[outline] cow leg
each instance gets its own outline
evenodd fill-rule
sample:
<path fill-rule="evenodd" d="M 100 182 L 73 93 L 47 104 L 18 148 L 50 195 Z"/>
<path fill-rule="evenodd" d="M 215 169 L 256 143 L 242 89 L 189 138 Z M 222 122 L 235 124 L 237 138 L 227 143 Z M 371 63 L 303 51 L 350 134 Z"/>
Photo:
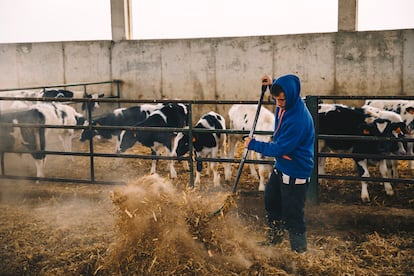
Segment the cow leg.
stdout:
<path fill-rule="evenodd" d="M 210 162 L 210 164 L 209 166 L 213 174 L 213 183 L 214 187 L 219 187 L 220 185 L 220 175 L 217 169 L 218 165 L 218 163 L 216 162 Z M 212 150 L 211 154 L 212 158 L 217 158 L 218 152 L 218 148 L 216 148 Z"/>
<path fill-rule="evenodd" d="M 227 135 L 223 133 L 222 136 L 223 141 L 222 143 L 220 155 L 221 158 L 228 158 L 227 149 Z M 225 181 L 230 181 L 231 177 L 231 168 L 230 163 L 226 162 L 225 162 L 221 164 L 223 164 L 225 179 Z"/>
<path fill-rule="evenodd" d="M 154 159 L 153 158 L 151 167 L 150 172 L 150 174 L 154 174 L 156 173 L 156 169 L 158 160 Z M 152 148 L 151 149 L 151 155 L 156 156 L 154 155 L 158 155 L 157 151 Z"/>
<path fill-rule="evenodd" d="M 227 136 L 228 142 L 228 157 L 229 159 L 233 159 L 234 157 L 235 147 L 235 143 L 236 143 L 234 135 L 230 134 Z M 232 176 L 232 167 L 231 163 L 227 163 L 228 165 L 229 166 L 225 167 L 225 179 L 229 181 L 231 180 Z"/>
<path fill-rule="evenodd" d="M 170 177 L 173 178 L 177 178 L 177 174 L 174 166 L 175 161 L 173 160 L 171 160 L 170 163 Z"/>
<path fill-rule="evenodd" d="M 326 157 L 319 157 L 318 160 L 318 170 L 319 174 L 325 174 L 325 167 L 326 161 Z"/>
<path fill-rule="evenodd" d="M 263 191 L 265 190 L 265 186 L 267 182 L 267 180 L 270 176 L 270 175 L 272 168 L 273 167 L 265 164 L 260 164 L 258 165 L 259 175 L 259 186 L 258 191 Z"/>
<path fill-rule="evenodd" d="M 205 157 L 217 158 L 218 154 L 218 148 L 216 147 L 217 148 L 212 148 L 208 151 L 210 152 L 205 153 L 204 156 Z M 213 172 L 213 169 L 212 164 L 216 164 L 216 162 L 208 162 L 206 174 L 210 177 Z"/>
<path fill-rule="evenodd" d="M 64 135 L 59 135 L 59 138 L 63 146 L 65 152 L 72 152 L 72 147 L 73 131 L 70 131 L 63 134 Z M 72 154 L 70 157 L 72 162 L 75 162 L 74 157 Z"/>
<path fill-rule="evenodd" d="M 318 174 L 325 174 L 326 157 L 318 157 Z M 318 146 L 320 153 L 322 153 L 328 151 L 327 147 L 325 145 L 325 141 L 323 140 L 318 140 Z M 327 182 L 326 179 L 321 179 L 319 180 L 320 184 L 326 185 Z"/>
<path fill-rule="evenodd" d="M 200 183 L 201 185 L 201 174 L 203 167 L 203 163 L 199 161 L 196 162 L 196 167 L 194 184 L 200 188 L 201 188 Z M 202 152 L 198 152 L 195 156 L 196 158 L 196 155 L 201 158 L 205 158 L 207 156 L 206 154 Z M 210 163 L 211 163 L 210 161 L 207 165 L 207 172 L 210 168 Z"/>
<path fill-rule="evenodd" d="M 326 161 L 326 157 L 319 157 L 318 160 L 318 174 L 325 174 L 325 167 Z M 321 178 L 320 177 L 319 182 L 322 185 L 326 185 L 327 183 L 327 179 Z"/>
<path fill-rule="evenodd" d="M 205 174 L 209 177 L 211 176 L 211 162 L 208 162 L 206 168 Z"/>
<path fill-rule="evenodd" d="M 120 144 L 121 142 L 119 134 L 116 139 L 115 152 L 115 154 L 119 155 L 121 151 L 120 150 Z M 114 166 L 115 165 L 117 167 L 121 166 L 121 161 L 122 161 L 121 159 L 123 158 L 115 158 Z"/>
<path fill-rule="evenodd" d="M 197 170 L 196 171 L 196 177 L 194 182 L 196 186 L 197 184 L 198 188 L 201 182 L 201 172 Z"/>
<path fill-rule="evenodd" d="M 389 174 L 391 178 L 399 178 L 398 167 L 398 160 L 388 159 L 390 160 L 386 160 L 387 169 L 390 174 Z"/>
<path fill-rule="evenodd" d="M 217 169 L 217 163 L 215 162 L 211 162 L 210 167 L 211 165 L 211 169 L 213 173 L 213 179 L 214 187 L 219 187 L 220 185 L 220 175 Z"/>
<path fill-rule="evenodd" d="M 385 160 L 381 160 L 379 164 L 379 169 L 382 177 L 387 178 L 389 178 L 389 171 L 387 165 L 387 160 L 383 159 Z M 394 192 L 392 186 L 390 182 L 384 182 L 384 188 L 387 195 L 390 196 L 394 195 Z"/>
<path fill-rule="evenodd" d="M 157 160 L 152 160 L 151 171 L 150 169 L 150 174 L 155 174 L 156 172 L 156 170 Z"/>
<path fill-rule="evenodd" d="M 224 165 L 224 171 L 225 179 L 226 181 L 230 181 L 232 176 L 232 168 L 231 163 L 227 162 L 225 162 Z M 228 158 L 232 158 L 234 157 L 230 157 Z"/>
<path fill-rule="evenodd" d="M 360 177 L 370 177 L 370 175 L 368 169 L 367 160 L 365 159 L 359 161 L 355 161 L 359 174 Z M 370 200 L 367 186 L 368 186 L 367 182 L 365 181 L 361 181 L 361 200 L 364 202 L 369 202 Z"/>
<path fill-rule="evenodd" d="M 227 162 L 225 162 L 223 166 L 224 168 L 225 181 L 230 181 L 231 179 L 231 164 Z"/>
<path fill-rule="evenodd" d="M 174 166 L 175 160 L 170 160 L 169 164 L 170 174 L 170 178 L 177 178 L 177 174 Z M 166 149 L 168 153 L 168 156 L 172 157 L 175 154 L 167 148 Z"/>
<path fill-rule="evenodd" d="M 194 182 L 194 184 L 200 188 L 201 178 L 201 172 L 203 168 L 203 163 L 199 161 L 197 161 L 196 164 L 196 176 Z M 200 157 L 204 157 L 205 156 L 200 153 Z"/>
<path fill-rule="evenodd" d="M 258 164 L 259 180 L 259 184 L 258 191 L 264 191 L 265 189 L 265 184 L 267 180 L 266 178 L 268 171 L 268 165 L 262 164 Z M 262 160 L 263 162 L 264 158 L 259 153 L 255 153 L 257 161 L 258 160 Z"/>
<path fill-rule="evenodd" d="M 190 169 L 189 164 L 187 160 L 183 160 L 182 163 L 183 161 L 182 165 L 183 163 L 183 168 L 184 170 L 189 171 Z"/>
<path fill-rule="evenodd" d="M 256 179 L 259 179 L 259 176 L 256 170 L 255 165 L 256 164 L 250 163 L 249 166 L 251 176 Z M 250 156 L 250 159 L 256 160 L 258 158 L 255 158 L 255 153 L 252 151 L 249 152 Z"/>
<path fill-rule="evenodd" d="M 258 191 L 264 191 L 265 189 L 265 175 L 264 175 L 266 171 L 266 169 L 265 169 L 263 164 L 259 164 L 258 166 L 259 174 L 259 186 Z"/>
<path fill-rule="evenodd" d="M 45 161 L 46 157 L 42 158 L 44 159 L 35 159 L 35 164 L 37 173 L 37 177 L 42 178 L 40 177 L 45 177 L 44 172 L 45 165 Z M 39 184 L 40 181 L 38 180 L 37 179 L 36 184 Z"/>

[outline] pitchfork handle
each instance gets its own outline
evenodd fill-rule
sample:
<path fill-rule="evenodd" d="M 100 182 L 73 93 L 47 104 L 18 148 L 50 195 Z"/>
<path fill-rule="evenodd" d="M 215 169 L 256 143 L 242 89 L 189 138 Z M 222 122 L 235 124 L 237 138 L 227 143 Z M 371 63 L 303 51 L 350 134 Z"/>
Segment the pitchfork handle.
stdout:
<path fill-rule="evenodd" d="M 248 137 L 252 138 L 256 127 L 262 104 L 263 98 L 268 86 L 266 85 L 262 85 L 260 98 L 258 102 L 257 108 L 254 121 Z M 243 154 L 234 183 L 232 192 L 235 193 L 237 189 L 238 183 L 240 179 L 242 170 L 247 157 L 248 151 L 249 151 L 247 147 L 246 147 Z"/>

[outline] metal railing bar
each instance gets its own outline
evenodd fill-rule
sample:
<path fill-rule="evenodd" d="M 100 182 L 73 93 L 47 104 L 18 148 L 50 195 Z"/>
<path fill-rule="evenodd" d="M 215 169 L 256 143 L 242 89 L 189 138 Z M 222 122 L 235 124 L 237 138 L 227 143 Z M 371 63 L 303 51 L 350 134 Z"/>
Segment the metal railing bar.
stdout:
<path fill-rule="evenodd" d="M 16 151 L 16 153 L 23 153 L 42 152 L 51 155 L 73 155 L 87 157 L 91 158 L 91 180 L 74 180 L 84 183 L 99 183 L 94 178 L 94 167 L 93 160 L 98 157 L 111 158 L 137 158 L 151 160 L 164 160 L 189 161 L 192 165 L 193 160 L 198 161 L 232 163 L 239 163 L 241 159 L 215 158 L 200 158 L 159 156 L 135 154 L 94 153 L 93 150 L 94 139 L 90 139 L 91 147 L 89 153 L 85 152 L 34 151 Z M 248 134 L 250 131 L 228 129 L 222 130 L 196 129 L 191 123 L 188 129 L 174 128 L 144 127 L 132 126 L 72 126 L 50 125 L 18 124 L 5 123 L 4 125 L 19 127 L 28 127 L 74 129 L 95 129 L 112 130 L 116 129 L 129 130 L 163 132 L 212 133 L 243 134 Z M 78 102 L 127 103 L 182 103 L 191 106 L 197 104 L 257 104 L 257 101 L 243 101 L 225 100 L 221 101 L 213 100 L 146 100 L 120 99 L 120 93 L 117 89 L 117 98 L 113 97 L 94 99 L 76 98 L 70 99 L 70 102 Z M 414 142 L 414 138 L 407 138 L 360 136 L 336 135 L 316 135 L 317 139 L 324 140 L 366 140 Z M 336 154 L 334 153 L 320 153 L 316 152 L 315 157 L 361 158 L 382 159 L 414 160 L 414 157 L 399 155 L 373 155 L 349 153 Z M 320 178 L 326 178 L 352 180 L 366 180 L 382 182 L 386 181 L 393 182 L 413 183 L 411 179 L 364 178 L 349 176 L 338 176 L 320 175 Z M 353 96 L 344 97 L 342 96 L 313 96 L 319 99 L 345 99 L 349 100 L 362 99 L 414 99 L 412 96 L 379 96 L 375 97 Z M 19 100 L 68 102 L 68 99 L 60 98 L 32 98 L 0 97 L 0 100 Z M 252 160 L 248 159 L 245 163 L 262 164 L 275 164 L 273 160 Z M 68 84 L 68 85 L 45 86 L 33 88 L 81 86 L 83 85 L 86 90 L 85 84 Z M 115 81 L 87 83 L 91 85 L 95 84 L 116 83 L 118 90 L 120 82 Z M 258 135 L 270 135 L 274 133 L 269 131 L 254 131 Z M 66 182 L 71 180 L 50 178 L 41 178 L 52 181 L 59 181 Z M 268 101 L 263 104 L 275 106 L 273 102 Z M 0 91 L 9 91 L 12 89 L 1 89 Z M 22 90 L 31 88 L 20 88 L 15 90 Z M 39 178 L 32 178 L 32 180 L 38 180 Z"/>
<path fill-rule="evenodd" d="M 347 96 L 325 95 L 327 96 L 322 95 L 314 96 L 314 97 L 318 97 L 316 98 L 320 100 L 326 99 L 324 100 L 369 100 L 374 99 L 391 100 L 395 99 L 402 100 L 414 100 L 414 96 L 396 95 L 398 96 L 355 96 Z"/>
<path fill-rule="evenodd" d="M 58 178 L 42 177 L 21 176 L 11 175 L 0 175 L 0 179 L 10 179 L 21 180 L 25 180 L 38 181 L 36 180 L 42 181 L 55 182 L 76 183 L 100 184 L 107 185 L 125 185 L 126 183 L 122 181 L 112 181 L 96 180 L 92 182 L 91 180 L 79 179 Z"/>
<path fill-rule="evenodd" d="M 68 87 L 90 85 L 109 84 L 116 83 L 114 84 L 122 83 L 122 80 L 120 80 L 114 79 L 116 80 L 105 81 L 95 82 L 77 83 L 63 84 L 57 85 L 37 86 L 32 87 L 14 88 L 10 88 L 0 89 L 0 92 L 5 91 L 25 90 L 39 89 L 50 88 Z M 1 92 L 0 94 L 1 96 Z"/>
<path fill-rule="evenodd" d="M 388 155 L 372 154 L 352 153 L 337 153 L 319 152 L 317 157 L 330 157 L 341 158 L 345 158 L 374 159 L 404 160 L 414 160 L 414 156 L 404 155 Z"/>
<path fill-rule="evenodd" d="M 137 99 L 120 98 L 116 98 L 112 97 L 99 98 L 95 99 L 91 98 L 70 98 L 70 101 L 79 102 L 87 102 L 110 103 L 137 103 L 141 104 L 148 103 L 152 104 L 163 103 L 170 103 L 193 104 L 229 104 L 257 104 L 257 101 L 228 100 L 172 100 L 159 100 Z M 64 98 L 36 97 L 1 97 L 1 91 L 0 93 L 0 100 L 7 100 L 30 101 L 68 101 L 68 98 Z M 264 105 L 275 105 L 269 102 L 270 103 L 264 103 Z"/>
<path fill-rule="evenodd" d="M 334 175 L 320 174 L 318 178 L 328 179 L 343 180 L 351 180 L 377 182 L 391 182 L 396 183 L 394 182 L 409 184 L 414 184 L 414 179 L 398 178 L 392 178 L 372 177 L 360 177 L 356 176 L 340 175 Z"/>
<path fill-rule="evenodd" d="M 355 141 L 397 141 L 414 142 L 414 138 L 404 137 L 388 137 L 368 136 L 347 135 L 331 135 L 319 134 L 318 136 L 318 140 L 345 140 L 350 141 L 348 140 Z"/>

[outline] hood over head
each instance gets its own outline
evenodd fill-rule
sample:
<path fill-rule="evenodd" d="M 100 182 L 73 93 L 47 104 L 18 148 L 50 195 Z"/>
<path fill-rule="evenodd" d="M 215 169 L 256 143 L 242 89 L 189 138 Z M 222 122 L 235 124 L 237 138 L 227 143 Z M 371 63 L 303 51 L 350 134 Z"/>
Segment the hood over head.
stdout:
<path fill-rule="evenodd" d="M 280 77 L 274 80 L 272 85 L 276 85 L 275 84 L 279 85 L 282 89 L 285 95 L 286 101 L 286 107 L 284 108 L 288 109 L 292 108 L 300 98 L 300 80 L 297 76 L 292 74 L 288 74 Z"/>

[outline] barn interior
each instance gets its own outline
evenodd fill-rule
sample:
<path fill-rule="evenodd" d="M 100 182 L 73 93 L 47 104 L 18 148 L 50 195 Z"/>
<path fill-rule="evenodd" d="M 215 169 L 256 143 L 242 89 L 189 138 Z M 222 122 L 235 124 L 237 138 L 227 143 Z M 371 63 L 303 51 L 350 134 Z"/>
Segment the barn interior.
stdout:
<path fill-rule="evenodd" d="M 220 187 L 213 187 L 211 176 L 203 174 L 201 185 L 192 190 L 190 173 L 181 162 L 176 161 L 177 179 L 170 179 L 166 160 L 160 160 L 156 175 L 149 175 L 151 160 L 132 156 L 151 155 L 148 148 L 136 144 L 124 159 L 114 156 L 115 140 L 93 139 L 93 157 L 90 144 L 78 141 L 82 128 L 77 128 L 73 143 L 74 161 L 65 154 L 51 154 L 47 158 L 44 181 L 35 182 L 36 169 L 29 154 L 6 153 L 2 165 L 6 172 L 0 176 L 0 264 L 1 275 L 287 275 L 414 275 L 414 189 L 410 181 L 392 182 L 396 194 L 386 196 L 382 183 L 378 181 L 369 182 L 370 202 L 360 202 L 360 180 L 330 179 L 317 185 L 317 202 L 309 199 L 305 212 L 308 228 L 308 252 L 302 255 L 291 252 L 286 238 L 281 245 L 269 248 L 258 245 L 265 233 L 263 193 L 258 191 L 258 181 L 244 168 L 234 200 L 227 213 L 211 218 L 211 213 L 221 206 L 232 190 L 233 183 L 222 181 Z M 303 96 L 323 96 L 327 102 L 361 106 L 365 97 L 414 100 L 414 29 L 360 32 L 356 30 L 356 1 L 339 0 L 338 32 L 271 36 L 161 40 L 131 40 L 128 36 L 127 1 L 111 0 L 112 28 L 113 39 L 109 41 L 84 41 L 0 44 L 0 92 L 28 88 L 61 87 L 80 92 L 105 93 L 105 98 L 99 100 L 101 107 L 89 115 L 96 117 L 115 108 L 170 99 L 202 102 L 193 105 L 193 123 L 203 113 L 214 110 L 226 116 L 229 105 L 225 101 L 257 101 L 260 91 L 260 77 L 265 72 L 275 77 L 290 72 L 301 75 Z M 326 174 L 337 176 L 356 176 L 353 160 L 347 158 L 328 158 Z M 402 158 L 398 163 L 399 177 L 404 180 L 413 179 L 413 171 L 407 158 Z M 62 152 L 60 140 L 48 141 L 48 151 Z M 72 99 L 71 103 L 79 109 L 83 99 Z M 377 169 L 371 166 L 370 171 L 373 177 L 380 177 Z M 241 159 L 242 151 L 240 142 L 235 158 Z M 273 112 L 274 107 L 269 100 L 264 106 Z M 238 161 L 231 164 L 235 172 L 238 167 Z M 219 167 L 220 175 L 224 174 L 223 167 Z"/>

